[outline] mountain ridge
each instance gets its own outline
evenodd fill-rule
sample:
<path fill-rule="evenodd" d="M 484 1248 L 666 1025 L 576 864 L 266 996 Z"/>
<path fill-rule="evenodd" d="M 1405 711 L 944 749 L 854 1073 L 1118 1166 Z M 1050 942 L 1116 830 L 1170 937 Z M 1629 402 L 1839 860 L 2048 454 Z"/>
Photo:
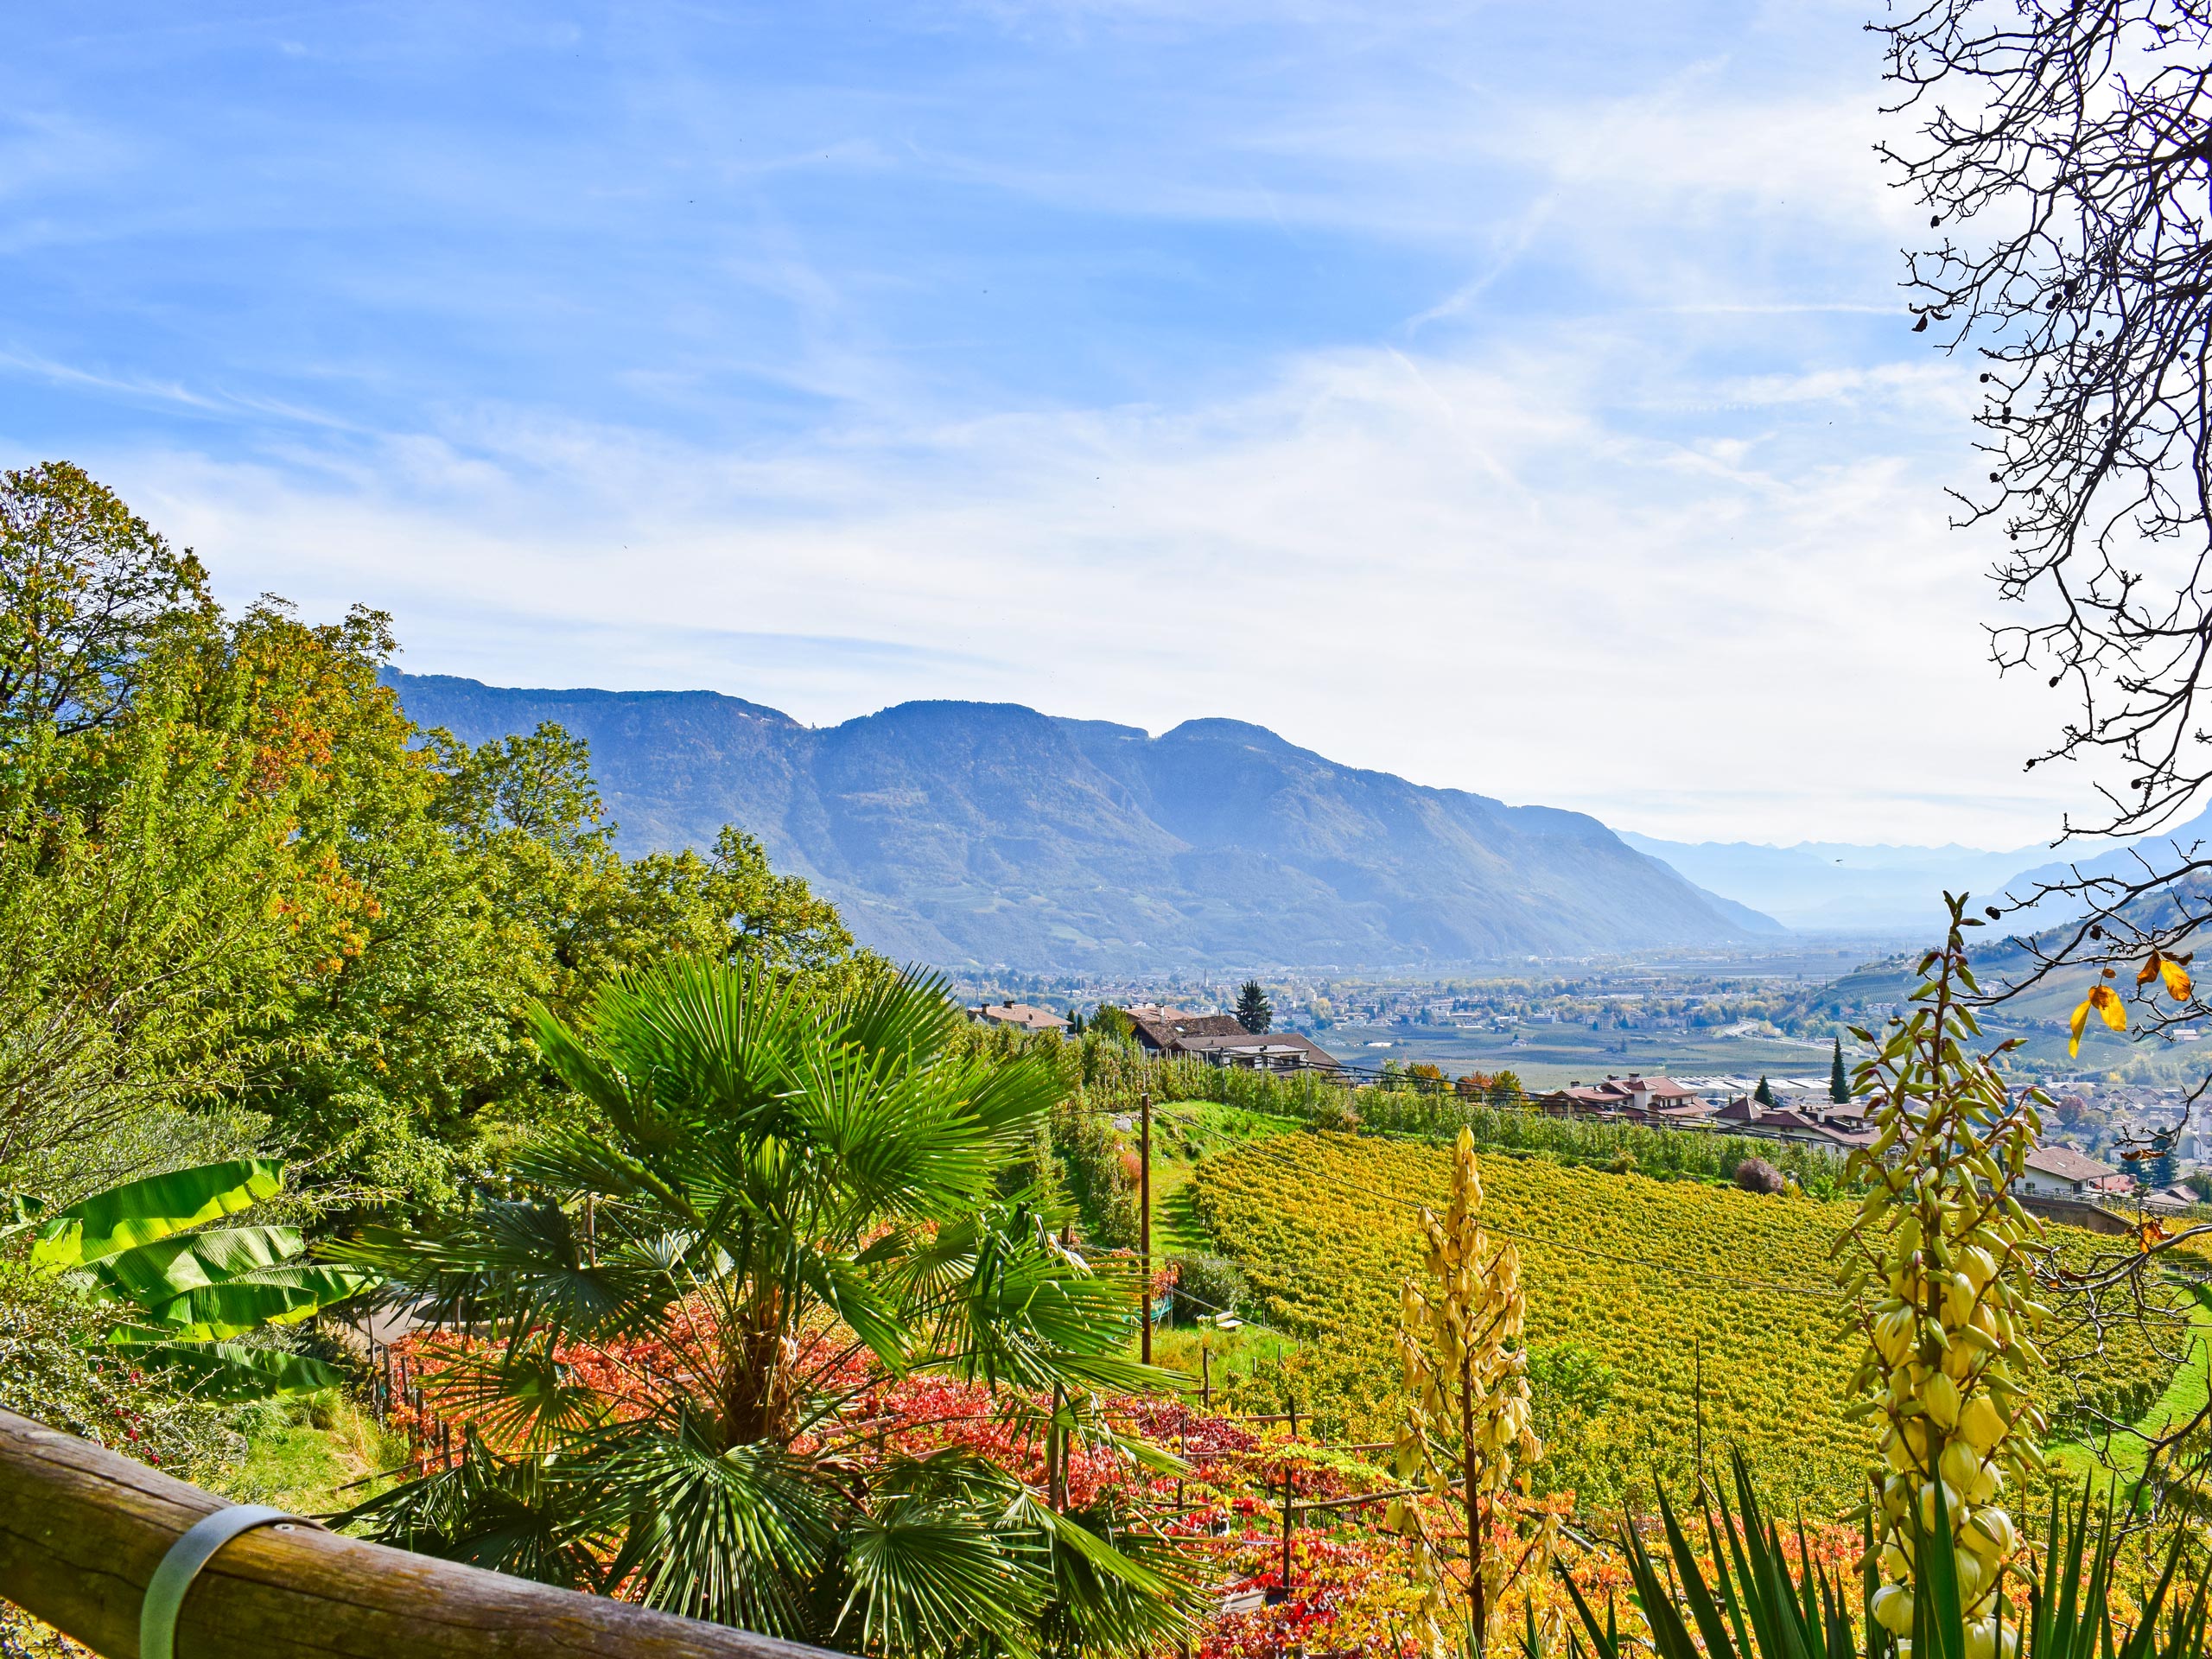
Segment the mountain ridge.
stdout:
<path fill-rule="evenodd" d="M 1112 721 L 1065 719 L 1013 703 L 912 701 L 820 729 L 762 705 L 717 693 L 511 689 L 390 670 L 385 676 L 413 721 L 476 743 L 553 721 L 590 744 L 594 774 L 626 850 L 704 845 L 728 822 L 758 836 L 779 868 L 805 877 L 843 908 L 861 939 L 893 957 L 946 965 L 1135 971 L 1223 966 L 1381 967 L 1744 941 L 1780 925 L 1700 888 L 1586 815 L 1413 784 L 1393 774 L 1340 765 L 1254 723 L 1224 718 L 1190 720 L 1157 736 Z"/>

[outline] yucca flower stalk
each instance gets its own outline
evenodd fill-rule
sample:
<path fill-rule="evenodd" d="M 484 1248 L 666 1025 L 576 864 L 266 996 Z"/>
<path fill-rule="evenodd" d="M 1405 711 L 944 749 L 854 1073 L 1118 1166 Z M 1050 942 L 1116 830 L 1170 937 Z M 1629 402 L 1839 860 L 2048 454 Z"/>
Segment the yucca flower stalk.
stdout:
<path fill-rule="evenodd" d="M 1482 1652 L 1495 1599 L 1530 1560 L 1509 1565 L 1484 1548 L 1501 1499 L 1510 1492 L 1516 1466 L 1539 1459 L 1542 1448 L 1532 1430 L 1525 1351 L 1518 1348 L 1527 1314 L 1517 1249 L 1510 1241 L 1491 1241 L 1478 1222 L 1483 1198 L 1471 1134 L 1463 1128 L 1455 1145 L 1451 1204 L 1442 1219 L 1423 1208 L 1427 1282 L 1410 1276 L 1403 1281 L 1397 1342 L 1405 1397 L 1394 1442 L 1398 1477 L 1448 1503 L 1457 1495 L 1465 1513 L 1469 1560 L 1467 1643 Z M 1422 1616 L 1431 1653 L 1453 1651 L 1459 1644 L 1443 1543 L 1432 1534 L 1417 1500 L 1398 1499 L 1391 1504 L 1388 1524 L 1413 1543 L 1413 1577 L 1423 1586 Z"/>
<path fill-rule="evenodd" d="M 1912 1014 L 1892 1022 L 1856 1081 L 1876 1094 L 1874 1142 L 1851 1155 L 1846 1173 L 1868 1184 L 1858 1216 L 1837 1241 L 1840 1282 L 1853 1300 L 1853 1322 L 1866 1345 L 1850 1390 L 1861 1396 L 1847 1415 L 1881 1420 L 1881 1464 L 1872 1471 L 1870 1616 L 1909 1649 L 1930 1564 L 1917 1558 L 1924 1540 L 1942 1546 L 1967 1623 L 1967 1659 L 2004 1659 L 2017 1649 L 2017 1630 L 2000 1628 L 1999 1582 L 2019 1548 L 2012 1518 L 1999 1501 L 2008 1480 L 2019 1484 L 2043 1466 L 2037 1442 L 2047 1427 L 2031 1396 L 2044 1363 L 2031 1337 L 2049 1312 L 2035 1301 L 2027 1243 L 2042 1231 L 2010 1192 L 2040 1134 L 2039 1093 L 2013 1095 L 1996 1065 L 2011 1043 L 1974 1057 L 1961 1043 L 1980 1034 L 1967 998 L 1979 995 L 1965 947 L 1965 895 L 1946 895 L 1951 916 L 1945 945 L 1921 960 Z"/>

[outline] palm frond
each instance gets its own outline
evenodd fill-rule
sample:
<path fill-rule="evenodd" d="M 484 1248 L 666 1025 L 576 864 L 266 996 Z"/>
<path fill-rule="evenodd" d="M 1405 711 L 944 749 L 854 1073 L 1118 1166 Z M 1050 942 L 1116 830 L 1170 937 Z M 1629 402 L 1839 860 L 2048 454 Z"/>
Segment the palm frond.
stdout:
<path fill-rule="evenodd" d="M 1121 1517 L 1107 1508 L 1060 1514 L 1026 1492 L 1018 1503 L 1022 1520 L 1042 1534 L 1048 1548 L 1052 1586 L 1046 1635 L 1071 1651 L 1135 1656 L 1191 1638 L 1196 1632 L 1200 1603 L 1196 1586 L 1166 1541 L 1122 1523 Z"/>
<path fill-rule="evenodd" d="M 963 1017 L 950 999 L 946 978 L 935 972 L 911 966 L 896 977 L 873 980 L 832 1009 L 825 1025 L 831 1041 L 838 1046 L 851 1046 L 874 1058 L 893 1058 L 911 1067 L 936 1059 L 950 1044 Z"/>
<path fill-rule="evenodd" d="M 600 1591 L 607 1587 L 597 1560 L 606 1535 L 595 1519 L 597 1495 L 580 1471 L 554 1458 L 502 1459 L 469 1432 L 458 1463 L 366 1501 L 336 1518 L 342 1522 L 360 1522 L 367 1537 L 403 1549 L 574 1590 Z"/>
<path fill-rule="evenodd" d="M 629 1427 L 593 1460 L 613 1503 L 619 1502 L 626 1514 L 626 1535 L 608 1575 L 613 1584 L 635 1580 L 643 1601 L 662 1610 L 799 1640 L 816 1634 L 805 1590 L 825 1568 L 836 1523 L 850 1511 L 850 1499 L 828 1483 L 819 1465 L 768 1444 L 741 1445 L 718 1455 L 689 1433 L 648 1423 Z"/>
<path fill-rule="evenodd" d="M 849 1588 L 838 1623 L 841 1631 L 857 1611 L 862 1645 L 869 1651 L 903 1655 L 941 1654 L 967 1648 L 987 1637 L 1008 1656 L 1034 1654 L 1034 1628 L 1050 1584 L 1039 1561 L 1008 1548 L 998 1528 L 1018 1488 L 1004 1473 L 964 1453 L 947 1452 L 927 1458 L 894 1460 L 875 1473 L 873 1508 L 857 1513 L 839 1532 L 838 1541 Z"/>
<path fill-rule="evenodd" d="M 536 1452 L 556 1450 L 607 1420 L 609 1406 L 606 1395 L 580 1379 L 543 1336 L 535 1336 L 513 1347 L 467 1346 L 448 1355 L 426 1386 L 441 1411 L 480 1430 L 499 1446 Z"/>
<path fill-rule="evenodd" d="M 668 1306 L 682 1294 L 657 1255 L 624 1242 L 589 1260 L 567 1213 L 551 1205 L 487 1198 L 461 1215 L 410 1228 L 369 1227 L 355 1240 L 331 1244 L 323 1253 L 328 1261 L 379 1274 L 385 1284 L 380 1300 L 413 1305 L 431 1322 L 460 1325 L 487 1320 L 515 1337 L 526 1331 L 596 1339 L 659 1329 Z"/>

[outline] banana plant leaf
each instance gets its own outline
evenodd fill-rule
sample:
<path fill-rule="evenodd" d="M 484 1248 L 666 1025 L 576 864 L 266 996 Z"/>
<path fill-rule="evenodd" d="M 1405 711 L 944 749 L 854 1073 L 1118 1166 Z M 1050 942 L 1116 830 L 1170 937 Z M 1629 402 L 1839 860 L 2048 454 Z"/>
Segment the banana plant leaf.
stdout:
<path fill-rule="evenodd" d="M 241 1335 L 261 1326 L 295 1324 L 308 1318 L 329 1303 L 353 1294 L 359 1284 L 328 1268 L 307 1268 L 301 1272 L 340 1278 L 334 1295 L 320 1285 L 233 1281 L 224 1284 L 198 1287 L 165 1301 L 138 1304 L 134 1309 L 135 1320 L 162 1326 L 176 1339 L 210 1340 Z"/>
<path fill-rule="evenodd" d="M 134 1247 L 149 1243 L 245 1210 L 282 1192 L 282 1165 L 273 1160 L 249 1158 L 171 1172 L 110 1189 L 61 1211 L 44 1224 L 32 1254 L 33 1266 L 48 1271 L 61 1271 L 98 1262 Z"/>
<path fill-rule="evenodd" d="M 140 1333 L 110 1343 L 108 1351 L 130 1358 L 147 1370 L 160 1370 L 200 1398 L 226 1402 L 264 1398 L 273 1395 L 309 1394 L 341 1385 L 344 1376 L 331 1365 L 305 1356 L 226 1341 L 197 1344 Z"/>
<path fill-rule="evenodd" d="M 125 1300 L 143 1304 L 164 1300 L 188 1291 L 281 1268 L 303 1252 L 306 1243 L 298 1230 L 288 1226 L 215 1230 L 173 1236 L 111 1254 L 86 1265 L 100 1287 Z"/>

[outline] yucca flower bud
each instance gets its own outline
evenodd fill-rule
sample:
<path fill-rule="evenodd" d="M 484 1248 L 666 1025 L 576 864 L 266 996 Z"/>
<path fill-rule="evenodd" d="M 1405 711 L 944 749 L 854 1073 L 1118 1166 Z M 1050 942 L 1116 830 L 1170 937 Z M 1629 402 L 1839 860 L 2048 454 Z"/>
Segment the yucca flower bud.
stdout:
<path fill-rule="evenodd" d="M 1493 1243 L 1478 1224 L 1482 1196 L 1471 1135 L 1463 1128 L 1454 1149 L 1452 1198 L 1444 1218 L 1421 1212 L 1430 1287 L 1425 1291 L 1409 1280 L 1402 1287 L 1398 1345 L 1408 1395 L 1394 1449 L 1402 1479 L 1420 1481 L 1436 1496 L 1461 1495 L 1486 1518 L 1512 1491 L 1516 1466 L 1540 1458 L 1542 1448 L 1533 1431 L 1525 1355 L 1509 1346 L 1525 1328 L 1525 1306 L 1517 1250 L 1510 1243 Z M 1414 1579 L 1424 1587 L 1422 1611 L 1432 1653 L 1454 1651 L 1445 1542 L 1428 1536 L 1417 1505 L 1400 1500 L 1392 1504 L 1390 1524 L 1413 1542 Z M 1483 1522 L 1469 1516 L 1470 1535 L 1480 1535 Z"/>
<path fill-rule="evenodd" d="M 1911 1592 L 1901 1585 L 1891 1584 L 1878 1588 L 1869 1604 L 1869 1609 L 1877 1621 L 1895 1636 L 1910 1638 L 1914 1624 L 1914 1605 Z"/>

